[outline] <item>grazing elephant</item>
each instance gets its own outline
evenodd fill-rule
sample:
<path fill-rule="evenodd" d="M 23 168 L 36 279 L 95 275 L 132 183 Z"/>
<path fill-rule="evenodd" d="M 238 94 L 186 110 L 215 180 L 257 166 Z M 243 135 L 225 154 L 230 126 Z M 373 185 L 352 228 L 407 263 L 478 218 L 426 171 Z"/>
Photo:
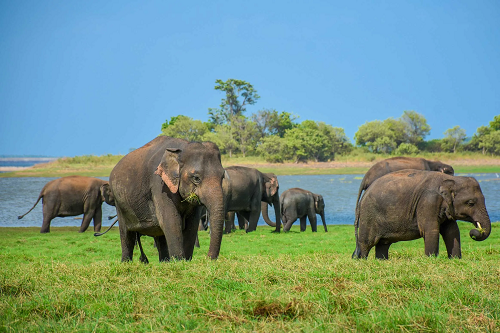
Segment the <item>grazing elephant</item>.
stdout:
<path fill-rule="evenodd" d="M 94 232 L 100 232 L 102 221 L 102 203 L 105 202 L 110 205 L 115 206 L 114 197 L 112 193 L 108 182 L 97 178 L 78 176 L 68 176 L 50 181 L 44 186 L 39 195 L 38 199 L 30 210 L 23 215 L 17 217 L 21 219 L 35 208 L 39 201 L 43 198 L 43 222 L 40 233 L 49 233 L 51 220 L 56 217 L 61 217 L 74 216 L 84 214 L 81 226 L 79 232 L 85 232 L 93 218 Z"/>
<path fill-rule="evenodd" d="M 261 212 L 266 223 L 275 228 L 275 232 L 280 232 L 281 222 L 280 220 L 281 216 L 279 204 L 279 184 L 276 175 L 272 173 L 263 173 L 253 168 L 238 166 L 232 166 L 225 168 L 229 178 L 227 190 L 225 194 L 227 205 L 226 209 L 229 213 L 226 217 L 226 225 L 225 232 L 230 233 L 234 223 L 234 215 L 230 212 L 237 212 L 239 219 L 239 224 L 243 221 L 248 221 L 247 232 L 255 231 Z M 268 204 L 274 206 L 275 214 L 277 219 L 276 223 L 271 221 L 268 215 Z"/>
<path fill-rule="evenodd" d="M 115 199 L 118 216 L 122 251 L 122 261 L 132 261 L 136 233 L 154 237 L 157 247 L 160 261 L 165 261 L 171 258 L 188 259 L 192 258 L 200 217 L 204 206 L 206 207 L 211 219 L 211 237 L 208 254 L 209 258 L 216 259 L 219 255 L 222 237 L 225 209 L 224 205 L 223 186 L 225 171 L 222 166 L 219 148 L 212 142 L 192 142 L 160 135 L 142 147 L 131 152 L 121 159 L 110 173 L 110 183 Z"/>
<path fill-rule="evenodd" d="M 393 157 L 375 163 L 367 172 L 364 176 L 359 188 L 356 204 L 356 211 L 357 211 L 360 198 L 363 192 L 377 179 L 388 173 L 400 170 L 407 169 L 424 170 L 441 172 L 450 175 L 454 175 L 454 170 L 452 166 L 443 163 L 439 161 L 432 161 L 421 158 L 407 157 Z"/>
<path fill-rule="evenodd" d="M 424 238 L 426 256 L 438 255 L 439 245 L 439 234 L 443 237 L 449 257 L 461 258 L 460 232 L 456 220 L 470 221 L 477 229 L 470 230 L 470 237 L 477 241 L 483 241 L 489 236 L 491 229 L 491 224 L 485 205 L 485 199 L 478 183 L 474 178 L 453 176 L 442 173 L 407 169 L 388 174 L 376 180 L 367 190 L 361 200 L 355 221 L 356 247 L 352 258 L 366 258 L 371 248 L 375 246 L 376 258 L 387 259 L 390 245 L 396 242 Z"/>
<path fill-rule="evenodd" d="M 291 188 L 282 193 L 280 197 L 280 206 L 282 214 L 282 219 L 284 227 L 284 231 L 289 231 L 293 223 L 299 218 L 300 220 L 300 231 L 302 232 L 306 230 L 306 219 L 309 218 L 311 226 L 313 232 L 317 232 L 317 219 L 316 214 L 319 214 L 323 223 L 325 232 L 327 232 L 327 228 L 324 211 L 325 206 L 324 201 L 322 196 L 300 188 Z"/>

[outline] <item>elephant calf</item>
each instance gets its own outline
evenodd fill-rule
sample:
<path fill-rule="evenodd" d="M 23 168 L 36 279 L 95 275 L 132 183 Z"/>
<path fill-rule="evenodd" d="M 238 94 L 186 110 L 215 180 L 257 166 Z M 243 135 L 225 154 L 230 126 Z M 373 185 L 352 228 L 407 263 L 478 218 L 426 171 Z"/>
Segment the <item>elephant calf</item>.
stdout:
<path fill-rule="evenodd" d="M 327 228 L 325 220 L 324 210 L 325 206 L 324 201 L 322 196 L 300 188 L 292 188 L 283 192 L 280 197 L 280 204 L 284 229 L 284 231 L 289 231 L 293 223 L 300 217 L 300 231 L 306 231 L 306 218 L 308 217 L 311 225 L 312 231 L 317 233 L 317 221 L 316 214 L 320 214 L 324 227 L 325 232 L 327 232 Z"/>
<path fill-rule="evenodd" d="M 17 217 L 21 219 L 35 208 L 39 201 L 43 198 L 43 222 L 40 233 L 49 233 L 51 220 L 56 217 L 61 217 L 74 216 L 84 214 L 79 233 L 86 231 L 92 219 L 94 224 L 94 231 L 99 232 L 101 228 L 102 218 L 102 203 L 105 202 L 110 205 L 115 206 L 114 198 L 108 182 L 97 178 L 80 176 L 67 176 L 48 182 L 42 189 L 36 202 L 30 210 L 23 215 Z"/>
<path fill-rule="evenodd" d="M 437 256 L 439 248 L 439 235 L 443 237 L 449 257 L 461 258 L 460 232 L 456 221 L 461 220 L 473 223 L 477 229 L 470 230 L 470 235 L 474 240 L 479 241 L 485 240 L 489 235 L 492 228 L 485 204 L 485 200 L 478 182 L 472 177 L 451 176 L 444 173 L 428 171 L 411 170 L 407 169 L 390 173 L 378 179 L 367 189 L 360 202 L 355 221 L 356 247 L 352 258 L 366 258 L 374 245 L 377 259 L 387 259 L 390 245 L 399 241 L 405 241 L 417 239 L 423 237 L 425 245 L 425 254 L 429 256 L 433 255 Z"/>

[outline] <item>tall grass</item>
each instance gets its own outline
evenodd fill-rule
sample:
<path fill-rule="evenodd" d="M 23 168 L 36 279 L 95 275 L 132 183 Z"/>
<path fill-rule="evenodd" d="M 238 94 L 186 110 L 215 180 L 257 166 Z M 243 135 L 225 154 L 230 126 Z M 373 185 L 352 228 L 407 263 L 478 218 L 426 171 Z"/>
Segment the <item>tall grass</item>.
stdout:
<path fill-rule="evenodd" d="M 425 257 L 422 240 L 394 244 L 389 251 L 390 259 L 385 261 L 375 260 L 372 253 L 368 260 L 354 260 L 350 258 L 354 245 L 353 226 L 330 226 L 328 233 L 299 232 L 295 225 L 289 233 L 273 234 L 270 227 L 259 227 L 256 232 L 246 234 L 241 231 L 224 236 L 218 261 L 206 259 L 210 235 L 200 231 L 201 249 L 196 249 L 192 262 L 178 261 L 159 264 L 151 238 L 143 237 L 143 244 L 152 264 L 120 263 L 120 240 L 116 228 L 106 235 L 96 239 L 91 232 L 79 234 L 76 228 L 51 228 L 51 234 L 39 234 L 39 228 L 2 228 L 0 235 L 0 330 L 8 332 L 52 331 L 56 332 L 79 331 L 85 332 L 98 331 L 123 332 L 154 331 L 182 332 L 187 331 L 285 332 L 396 331 L 483 332 L 500 330 L 500 260 L 499 237 L 500 225 L 494 223 L 491 237 L 483 242 L 476 242 L 467 237 L 472 224 L 461 223 L 463 259 L 447 260 L 443 243 L 440 257 L 434 258 Z"/>

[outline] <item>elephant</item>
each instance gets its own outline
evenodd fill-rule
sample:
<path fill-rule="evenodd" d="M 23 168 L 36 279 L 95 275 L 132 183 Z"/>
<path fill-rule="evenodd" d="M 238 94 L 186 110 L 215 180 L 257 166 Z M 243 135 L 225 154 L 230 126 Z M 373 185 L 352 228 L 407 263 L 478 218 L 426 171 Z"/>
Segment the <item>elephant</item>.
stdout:
<path fill-rule="evenodd" d="M 31 209 L 23 215 L 17 217 L 21 219 L 26 215 L 33 210 L 41 198 L 43 205 L 43 221 L 40 233 L 50 233 L 50 222 L 56 217 L 61 217 L 74 216 L 84 214 L 81 226 L 79 232 L 85 232 L 88 228 L 92 219 L 94 226 L 94 231 L 99 233 L 102 223 L 102 203 L 105 202 L 111 206 L 115 206 L 115 201 L 108 182 L 97 178 L 80 176 L 66 176 L 48 182 L 42 189 L 37 200 Z"/>
<path fill-rule="evenodd" d="M 266 223 L 271 226 L 277 228 L 273 231 L 280 233 L 281 223 L 281 216 L 279 204 L 279 183 L 276 175 L 272 173 L 263 173 L 254 168 L 238 166 L 232 166 L 225 168 L 228 175 L 228 184 L 225 199 L 227 203 L 227 211 L 225 232 L 230 233 L 234 225 L 234 212 L 238 213 L 238 219 L 241 229 L 243 221 L 248 221 L 246 232 L 255 231 L 261 212 Z M 274 206 L 276 219 L 276 223 L 271 221 L 268 215 L 268 205 Z"/>
<path fill-rule="evenodd" d="M 407 157 L 393 157 L 375 163 L 366 173 L 363 178 L 359 188 L 356 204 L 356 211 L 358 208 L 359 201 L 363 191 L 364 191 L 377 179 L 388 173 L 405 169 L 436 171 L 451 175 L 454 175 L 454 170 L 452 166 L 443 163 L 439 161 L 432 161 L 421 158 Z"/>
<path fill-rule="evenodd" d="M 196 237 L 203 206 L 205 206 L 211 218 L 211 236 L 208 255 L 213 260 L 219 256 L 222 237 L 225 209 L 223 191 L 223 186 L 227 186 L 225 171 L 222 166 L 219 148 L 213 142 L 191 142 L 181 139 L 160 135 L 148 143 L 124 156 L 112 170 L 109 181 L 115 198 L 119 224 L 122 254 L 122 261 L 132 261 L 136 233 L 154 237 L 160 261 L 167 261 L 171 259 L 192 259 Z"/>
<path fill-rule="evenodd" d="M 388 259 L 388 250 L 392 243 L 417 239 L 423 237 L 425 246 L 425 254 L 429 256 L 437 256 L 439 248 L 439 234 L 444 240 L 449 258 L 461 258 L 461 250 L 459 229 L 456 220 L 470 221 L 478 229 L 472 229 L 469 234 L 471 238 L 477 241 L 483 241 L 490 235 L 491 225 L 485 204 L 485 200 L 478 182 L 473 177 L 451 176 L 444 173 L 406 169 L 387 174 L 376 180 L 366 191 L 361 200 L 355 219 L 356 248 L 353 254 L 353 258 L 367 258 L 371 248 L 375 246 L 376 258 L 383 259 Z"/>
<path fill-rule="evenodd" d="M 317 232 L 317 219 L 316 214 L 319 214 L 322 220 L 325 232 L 327 232 L 327 228 L 324 211 L 325 206 L 323 197 L 322 196 L 300 188 L 292 188 L 283 192 L 280 197 L 280 208 L 281 208 L 284 231 L 289 231 L 293 223 L 299 218 L 300 220 L 300 231 L 302 232 L 306 230 L 306 219 L 309 218 L 311 226 L 313 232 Z"/>

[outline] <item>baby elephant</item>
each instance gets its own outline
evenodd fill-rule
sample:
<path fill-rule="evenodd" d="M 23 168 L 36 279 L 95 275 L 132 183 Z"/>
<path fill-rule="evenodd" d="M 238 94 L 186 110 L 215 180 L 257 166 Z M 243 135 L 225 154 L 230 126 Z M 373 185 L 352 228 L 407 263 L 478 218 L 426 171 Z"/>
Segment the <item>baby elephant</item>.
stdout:
<path fill-rule="evenodd" d="M 424 237 L 425 254 L 429 256 L 438 256 L 440 234 L 443 238 L 449 257 L 461 258 L 460 232 L 456 221 L 461 220 L 473 223 L 476 228 L 470 231 L 470 237 L 477 241 L 485 240 L 489 236 L 491 229 L 491 224 L 485 205 L 485 199 L 478 183 L 474 178 L 468 177 L 451 176 L 443 173 L 407 169 L 390 173 L 374 181 L 361 198 L 355 221 L 356 247 L 352 258 L 366 258 L 374 245 L 377 259 L 387 259 L 390 245 L 399 241 L 407 241 Z"/>
<path fill-rule="evenodd" d="M 79 233 L 86 231 L 92 219 L 94 224 L 94 231 L 99 232 L 101 228 L 102 218 L 102 204 L 105 200 L 107 204 L 115 206 L 114 197 L 107 181 L 96 178 L 80 176 L 67 176 L 48 182 L 41 191 L 37 201 L 29 211 L 17 219 L 21 219 L 26 215 L 34 208 L 43 197 L 43 223 L 40 232 L 45 233 L 50 232 L 50 223 L 53 218 L 58 217 L 74 216 L 84 214 Z"/>
<path fill-rule="evenodd" d="M 322 196 L 300 188 L 292 188 L 283 192 L 280 197 L 280 205 L 284 230 L 289 231 L 293 223 L 300 217 L 300 231 L 305 231 L 306 227 L 306 218 L 308 217 L 311 225 L 312 231 L 317 233 L 317 221 L 316 214 L 320 214 L 324 227 L 325 232 L 327 232 L 327 228 L 325 220 L 324 210 L 325 206 L 324 201 Z"/>

